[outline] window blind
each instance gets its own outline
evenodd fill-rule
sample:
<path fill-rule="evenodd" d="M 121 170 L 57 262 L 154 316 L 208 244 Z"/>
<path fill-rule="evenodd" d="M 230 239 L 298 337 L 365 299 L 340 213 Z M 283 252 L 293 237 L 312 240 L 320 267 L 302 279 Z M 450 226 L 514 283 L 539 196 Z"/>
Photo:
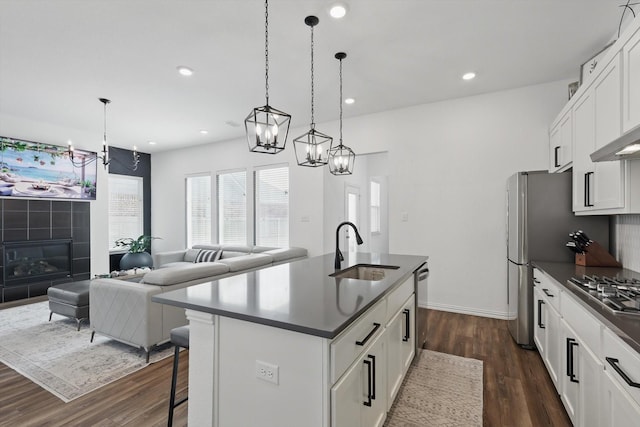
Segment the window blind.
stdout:
<path fill-rule="evenodd" d="M 378 182 L 372 181 L 370 183 L 370 227 L 372 233 L 378 233 L 381 231 L 380 204 L 380 185 Z"/>
<path fill-rule="evenodd" d="M 278 168 L 260 169 L 255 172 L 255 209 L 256 245 L 283 247 L 289 246 L 289 167 L 279 167 Z"/>
<path fill-rule="evenodd" d="M 212 230 L 211 225 L 212 221 L 211 214 L 211 175 L 187 177 L 186 183 L 187 213 L 187 248 L 197 244 L 210 244 L 211 240 Z"/>
<path fill-rule="evenodd" d="M 236 171 L 227 173 L 218 173 L 217 178 L 218 220 L 218 242 L 221 244 L 238 244 L 243 245 L 247 244 L 247 230 L 246 171 Z"/>
<path fill-rule="evenodd" d="M 109 249 L 121 249 L 114 244 L 117 239 L 129 237 L 135 239 L 143 234 L 143 179 L 139 177 L 109 174 L 109 217 L 108 221 Z"/>

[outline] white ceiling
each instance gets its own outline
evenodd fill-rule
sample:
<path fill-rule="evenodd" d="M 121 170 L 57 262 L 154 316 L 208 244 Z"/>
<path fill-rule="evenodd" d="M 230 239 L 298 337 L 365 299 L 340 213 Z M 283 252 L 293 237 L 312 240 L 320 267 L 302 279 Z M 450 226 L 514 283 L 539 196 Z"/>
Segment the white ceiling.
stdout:
<path fill-rule="evenodd" d="M 73 134 L 95 135 L 95 152 L 102 138 L 102 96 L 113 100 L 108 107 L 108 138 L 111 145 L 151 152 L 236 138 L 244 134 L 243 120 L 253 107 L 264 105 L 264 1 L 253 0 L 0 0 L 0 135 L 64 145 Z M 577 78 L 580 65 L 616 37 L 624 0 L 346 0 L 350 13 L 340 21 L 328 17 L 328 7 L 335 2 L 324 0 L 271 0 L 269 7 L 270 105 L 292 114 L 292 127 L 310 124 L 310 30 L 303 22 L 306 15 L 317 15 L 321 21 L 314 31 L 315 45 L 316 123 L 338 119 L 338 63 L 333 54 L 344 50 L 348 55 L 344 62 L 344 97 L 354 97 L 357 103 L 343 107 L 346 117 L 568 78 Z M 178 75 L 176 66 L 187 65 L 196 71 L 190 79 Z M 472 81 L 461 81 L 461 74 L 474 70 L 478 77 Z M 200 135 L 199 129 L 208 129 L 209 135 Z M 43 126 L 24 126 L 33 121 Z"/>

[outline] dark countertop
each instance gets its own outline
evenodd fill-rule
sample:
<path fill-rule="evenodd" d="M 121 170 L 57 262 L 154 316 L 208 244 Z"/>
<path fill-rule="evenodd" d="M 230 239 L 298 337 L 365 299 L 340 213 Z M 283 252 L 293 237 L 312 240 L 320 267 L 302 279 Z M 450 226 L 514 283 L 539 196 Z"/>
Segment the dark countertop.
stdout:
<path fill-rule="evenodd" d="M 616 314 L 594 300 L 576 286 L 567 281 L 572 277 L 580 278 L 584 275 L 615 276 L 640 279 L 640 273 L 628 269 L 603 267 L 584 267 L 569 263 L 540 262 L 534 261 L 533 265 L 537 267 L 548 276 L 560 284 L 564 290 L 570 292 L 580 304 L 640 354 L 640 315 Z"/>
<path fill-rule="evenodd" d="M 152 296 L 152 301 L 185 308 L 267 325 L 326 338 L 334 338 L 361 314 L 414 273 L 429 257 L 423 256 L 357 253 L 346 254 L 342 265 L 343 269 L 356 264 L 377 264 L 399 266 L 397 270 L 385 270 L 385 277 L 379 281 L 347 279 L 338 279 L 328 276 L 334 272 L 334 253 L 257 270 Z"/>

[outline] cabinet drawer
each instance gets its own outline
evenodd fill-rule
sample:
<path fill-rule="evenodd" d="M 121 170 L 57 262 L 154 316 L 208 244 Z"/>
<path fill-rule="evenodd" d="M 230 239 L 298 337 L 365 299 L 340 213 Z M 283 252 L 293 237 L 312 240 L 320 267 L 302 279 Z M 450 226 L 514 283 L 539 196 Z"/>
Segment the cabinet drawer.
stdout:
<path fill-rule="evenodd" d="M 582 307 L 579 304 L 574 298 L 570 296 L 568 292 L 565 292 L 562 297 L 561 307 L 561 315 L 565 320 L 578 335 L 586 346 L 590 348 L 593 353 L 599 357 L 601 354 L 602 345 L 601 340 L 601 323 L 598 321 Z"/>
<path fill-rule="evenodd" d="M 560 287 L 551 279 L 545 275 L 538 269 L 534 269 L 533 275 L 534 277 L 534 284 L 541 292 L 545 296 L 548 303 L 555 308 L 556 311 L 560 311 Z"/>
<path fill-rule="evenodd" d="M 389 322 L 391 319 L 401 308 L 409 297 L 414 293 L 414 277 L 413 275 L 404 282 L 387 297 L 387 314 L 385 324 Z"/>
<path fill-rule="evenodd" d="M 603 362 L 606 370 L 621 386 L 640 406 L 640 388 L 632 386 L 624 379 L 623 375 L 626 375 L 628 380 L 637 384 L 640 386 L 640 354 L 631 348 L 612 332 L 606 328 L 604 332 Z M 616 371 L 614 364 L 620 371 Z"/>
<path fill-rule="evenodd" d="M 370 343 L 374 341 L 376 337 L 382 333 L 385 328 L 386 305 L 387 299 L 383 299 L 359 318 L 346 330 L 330 344 L 331 362 L 331 383 L 334 384 L 347 369 Z M 358 341 L 363 344 L 357 344 Z"/>

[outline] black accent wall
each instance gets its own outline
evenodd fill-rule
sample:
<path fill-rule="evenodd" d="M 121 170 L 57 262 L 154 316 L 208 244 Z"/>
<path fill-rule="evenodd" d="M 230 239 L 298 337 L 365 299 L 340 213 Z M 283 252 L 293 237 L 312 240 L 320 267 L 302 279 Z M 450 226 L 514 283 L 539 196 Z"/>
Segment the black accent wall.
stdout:
<path fill-rule="evenodd" d="M 91 275 L 90 270 L 90 202 L 31 199 L 0 199 L 0 215 L 2 242 L 54 240 L 59 239 L 72 239 L 72 254 L 71 277 L 59 279 L 39 281 L 22 285 L 6 286 L 2 282 L 3 274 L 0 274 L 0 302 L 4 302 L 44 295 L 49 287 L 56 284 L 89 279 Z M 0 269 L 4 268 L 4 254 L 0 254 Z"/>

